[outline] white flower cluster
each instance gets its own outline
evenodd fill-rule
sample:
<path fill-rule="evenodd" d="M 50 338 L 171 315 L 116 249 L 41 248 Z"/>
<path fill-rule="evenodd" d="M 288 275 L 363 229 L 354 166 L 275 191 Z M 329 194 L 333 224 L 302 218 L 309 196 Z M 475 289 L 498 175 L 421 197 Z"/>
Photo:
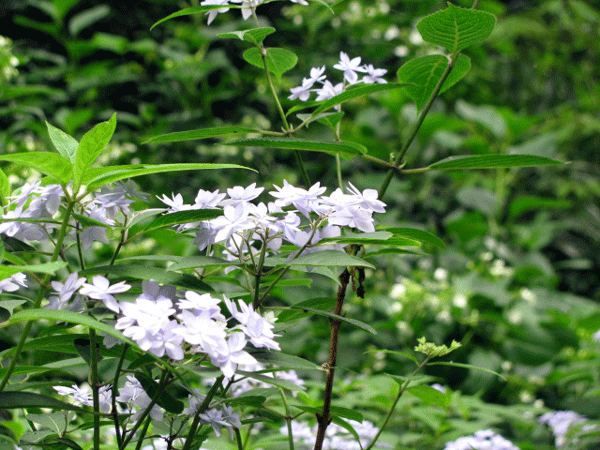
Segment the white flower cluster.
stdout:
<path fill-rule="evenodd" d="M 216 191 L 212 192 L 203 190 L 199 191 L 194 204 L 184 204 L 181 194 L 173 195 L 171 199 L 163 195 L 161 201 L 169 206 L 168 213 L 196 209 L 211 209 L 222 208 L 223 215 L 214 219 L 196 223 L 179 225 L 178 231 L 197 228 L 195 242 L 203 250 L 215 243 L 225 243 L 228 257 L 244 259 L 244 254 L 257 252 L 252 245 L 257 239 L 266 245 L 270 251 L 277 252 L 280 248 L 284 239 L 295 246 L 304 249 L 304 255 L 313 251 L 340 247 L 328 246 L 314 247 L 323 238 L 340 236 L 342 225 L 365 232 L 374 232 L 373 212 L 385 213 L 385 204 L 377 199 L 377 191 L 373 189 L 365 189 L 362 193 L 350 183 L 348 195 L 338 188 L 329 196 L 323 196 L 326 188 L 317 183 L 307 190 L 293 186 L 284 180 L 282 187 L 274 186 L 275 190 L 269 194 L 276 198 L 274 202 L 255 204 L 251 202 L 263 192 L 264 188 L 256 188 L 256 182 L 245 188 L 238 186 L 228 189 L 227 194 Z M 307 229 L 301 225 L 302 216 L 310 221 L 311 226 Z M 283 210 L 290 207 L 294 209 Z"/>
<path fill-rule="evenodd" d="M 573 411 L 553 411 L 544 414 L 537 419 L 542 424 L 548 425 L 551 428 L 555 438 L 555 443 L 556 447 L 561 447 L 569 443 L 576 443 L 577 441 L 576 437 L 568 435 L 577 431 L 577 426 L 582 424 L 581 431 L 588 431 L 595 428 L 595 425 L 583 425 L 587 420 L 585 417 Z"/>
<path fill-rule="evenodd" d="M 334 423 L 332 423 L 328 426 L 322 448 L 326 450 L 336 450 L 340 449 L 349 450 L 361 450 L 370 444 L 377 434 L 379 430 L 371 422 L 367 421 L 360 422 L 352 420 L 346 421 L 354 428 L 361 442 L 357 442 L 354 436 L 346 429 Z M 314 446 L 315 435 L 317 435 L 318 425 L 311 427 L 305 423 L 295 422 L 292 422 L 292 433 L 296 441 L 300 441 L 311 448 Z M 283 435 L 288 435 L 288 428 L 285 426 L 279 430 Z"/>
<path fill-rule="evenodd" d="M 288 99 L 293 100 L 297 98 L 302 101 L 307 101 L 310 97 L 312 91 L 317 93 L 316 101 L 320 101 L 327 100 L 342 93 L 348 85 L 352 85 L 360 83 L 371 84 L 377 83 L 382 84 L 388 83 L 382 77 L 387 73 L 386 69 L 375 68 L 370 64 L 361 65 L 361 57 L 357 57 L 350 59 L 346 53 L 341 52 L 339 62 L 332 67 L 343 72 L 344 78 L 344 82 L 334 85 L 323 75 L 325 71 L 325 66 L 319 67 L 312 67 L 309 78 L 304 78 L 301 85 L 291 89 L 291 94 Z M 359 80 L 358 72 L 366 74 Z M 320 88 L 312 88 L 316 83 L 321 84 Z"/>
<path fill-rule="evenodd" d="M 31 184 L 27 183 L 20 188 L 20 194 L 10 197 L 11 202 L 6 206 L 2 219 L 14 219 L 37 220 L 36 222 L 18 221 L 9 221 L 0 223 L 0 233 L 24 241 L 46 241 L 54 229 L 59 226 L 51 220 L 59 210 L 62 199 L 65 195 L 61 186 L 57 184 L 51 184 L 41 187 L 41 181 L 37 181 Z M 125 183 L 117 182 L 112 189 L 105 187 L 91 198 L 84 201 L 81 215 L 108 225 L 114 225 L 116 216 L 120 212 L 126 214 L 130 213 L 129 205 L 134 202 L 134 198 L 144 199 L 146 194 L 136 191 L 134 184 L 131 180 Z M 79 236 L 84 249 L 88 249 L 94 241 L 109 243 L 105 226 L 87 226 L 82 229 Z"/>
<path fill-rule="evenodd" d="M 223 6 L 223 8 L 212 10 L 207 12 L 208 18 L 208 26 L 212 23 L 218 14 L 227 12 L 232 4 L 241 4 L 242 16 L 244 20 L 248 19 L 252 14 L 256 7 L 265 2 L 265 0 L 204 0 L 199 4 L 202 6 Z M 302 5 L 308 5 L 307 0 L 289 0 L 294 3 L 298 3 Z"/>
<path fill-rule="evenodd" d="M 122 331 L 125 336 L 134 340 L 143 351 L 148 351 L 158 357 L 166 355 L 176 361 L 184 358 L 184 343 L 189 344 L 193 352 L 205 353 L 227 378 L 231 379 L 238 365 L 252 365 L 257 363 L 256 359 L 244 350 L 249 340 L 254 347 L 276 350 L 280 350 L 279 344 L 274 340 L 273 325 L 256 312 L 253 307 L 239 300 L 237 304 L 223 295 L 224 302 L 232 317 L 239 323 L 233 326 L 228 325 L 227 319 L 222 315 L 220 306 L 221 300 L 214 298 L 209 294 L 201 294 L 191 291 L 186 291 L 182 299 L 174 287 L 160 286 L 154 281 L 143 281 L 142 292 L 134 302 L 118 302 L 114 295 L 128 291 L 131 287 L 122 281 L 113 285 L 103 276 L 94 276 L 91 284 L 85 282 L 84 278 L 77 278 L 77 273 L 72 273 L 64 284 L 59 282 L 52 283 L 57 295 L 51 297 L 48 307 L 55 308 L 66 308 L 70 299 L 78 290 L 78 294 L 100 301 L 109 309 L 119 315 L 114 328 Z"/>
<path fill-rule="evenodd" d="M 514 444 L 493 431 L 488 429 L 475 432 L 473 435 L 459 438 L 455 441 L 446 443 L 444 450 L 520 450 Z"/>
<path fill-rule="evenodd" d="M 131 420 L 135 421 L 140 417 L 152 402 L 139 381 L 132 375 L 127 375 L 125 385 L 117 390 L 119 394 L 115 399 L 119 403 L 127 405 L 123 410 L 119 404 L 118 409 L 120 413 L 124 412 L 131 415 Z M 234 428 L 241 428 L 240 415 L 234 413 L 231 406 L 223 405 L 222 409 L 208 408 L 199 415 L 201 424 L 210 425 L 218 438 L 221 433 L 221 428 L 225 426 L 232 440 L 234 436 Z M 89 386 L 81 388 L 74 384 L 70 387 L 58 386 L 53 387 L 60 395 L 67 396 L 76 404 L 80 404 L 93 407 L 93 402 Z M 205 396 L 200 394 L 200 390 L 194 389 L 192 394 L 188 394 L 188 406 L 183 410 L 183 414 L 189 417 L 194 417 Z M 110 385 L 100 386 L 99 392 L 100 410 L 104 413 L 110 413 L 112 408 L 112 389 Z M 149 416 L 156 421 L 164 421 L 164 410 L 155 403 L 150 410 Z"/>
<path fill-rule="evenodd" d="M 31 184 L 27 183 L 23 185 L 18 195 L 10 197 L 11 201 L 7 206 L 2 217 L 4 219 L 37 219 L 41 222 L 6 222 L 0 223 L 0 232 L 8 236 L 24 241 L 45 241 L 52 229 L 56 228 L 56 224 L 48 222 L 44 224 L 43 219 L 50 220 L 59 210 L 61 199 L 64 195 L 61 185 L 56 184 L 52 184 L 42 187 L 40 180 Z"/>

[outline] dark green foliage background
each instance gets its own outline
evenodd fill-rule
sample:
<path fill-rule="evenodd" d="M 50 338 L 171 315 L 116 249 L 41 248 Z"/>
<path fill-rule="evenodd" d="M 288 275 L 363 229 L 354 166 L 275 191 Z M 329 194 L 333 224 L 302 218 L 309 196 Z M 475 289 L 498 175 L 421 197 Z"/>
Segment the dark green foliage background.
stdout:
<path fill-rule="evenodd" d="M 409 352 L 421 335 L 441 343 L 461 339 L 463 346 L 452 359 L 505 373 L 507 382 L 485 373 L 439 366 L 429 368 L 429 375 L 446 379 L 449 386 L 464 393 L 448 416 L 441 410 L 426 420 L 420 401 L 405 398 L 392 426 L 404 433 L 395 442 L 408 448 L 440 444 L 458 435 L 494 425 L 524 448 L 549 448 L 550 439 L 532 424 L 517 424 L 523 407 L 540 398 L 551 409 L 572 409 L 598 420 L 599 345 L 589 338 L 600 326 L 600 188 L 599 45 L 600 4 L 576 0 L 482 0 L 479 9 L 495 13 L 499 21 L 490 39 L 465 51 L 473 65 L 467 76 L 437 100 L 407 155 L 407 168 L 423 167 L 452 155 L 526 153 L 569 161 L 561 167 L 493 171 L 435 172 L 395 179 L 384 199 L 389 208 L 381 224 L 420 227 L 441 236 L 447 248 L 424 248 L 428 255 L 390 255 L 372 258 L 379 271 L 368 272 L 366 300 L 351 299 L 346 315 L 369 322 L 379 333 L 375 336 L 347 327 L 342 343 L 340 380 L 355 373 L 367 375 L 372 396 L 361 389 L 361 381 L 339 387 L 345 391 L 339 406 L 368 408 L 374 418 L 385 405 L 385 392 L 378 392 L 379 373 L 407 374 L 410 366 L 401 358 L 364 350 L 386 349 Z M 220 16 L 209 28 L 203 15 L 170 20 L 150 31 L 151 24 L 180 8 L 197 4 L 171 0 L 134 2 L 75 0 L 54 3 L 72 6 L 53 17 L 45 2 L 3 2 L 0 6 L 0 33 L 12 40 L 12 54 L 19 58 L 18 74 L 0 84 L 0 153 L 50 149 L 44 120 L 79 138 L 94 124 L 117 112 L 119 124 L 103 163 L 229 162 L 249 166 L 259 171 L 208 171 L 138 179 L 143 190 L 158 195 L 180 192 L 190 202 L 198 188 L 223 190 L 234 185 L 301 183 L 292 153 L 268 149 L 247 149 L 221 145 L 221 139 L 164 144 L 141 144 L 149 137 L 170 132 L 233 124 L 278 130 L 280 123 L 259 69 L 246 64 L 241 55 L 247 47 L 240 41 L 218 39 L 216 34 L 247 27 L 234 10 Z M 341 51 L 388 70 L 388 81 L 405 61 L 437 49 L 414 41 L 414 26 L 420 18 L 444 7 L 446 2 L 434 0 L 347 1 L 337 6 L 335 17 L 316 3 L 308 7 L 278 1 L 258 8 L 263 27 L 272 24 L 277 30 L 264 43 L 293 50 L 299 57 L 298 65 L 284 76 L 280 86 L 282 99 L 315 66 L 326 65 L 329 77 Z M 385 160 L 400 147 L 416 114 L 412 100 L 400 89 L 347 104 L 341 137 L 364 144 L 371 154 Z M 319 364 L 326 360 L 328 321 L 315 319 L 284 330 L 283 345 Z M 385 174 L 381 168 L 359 159 L 343 160 L 343 178 L 363 188 L 378 188 Z M 330 281 L 314 278 L 311 286 L 288 287 L 274 290 L 274 302 L 288 304 L 333 293 Z M 303 153 L 311 181 L 335 187 L 334 160 L 325 154 Z M 179 246 L 170 235 L 156 235 L 154 251 L 161 254 Z M 313 123 L 303 136 L 332 141 L 329 129 Z M 405 287 L 398 299 L 389 293 L 398 283 Z M 29 173 L 10 167 L 7 171 L 28 177 Z M 284 109 L 296 104 L 284 99 Z"/>

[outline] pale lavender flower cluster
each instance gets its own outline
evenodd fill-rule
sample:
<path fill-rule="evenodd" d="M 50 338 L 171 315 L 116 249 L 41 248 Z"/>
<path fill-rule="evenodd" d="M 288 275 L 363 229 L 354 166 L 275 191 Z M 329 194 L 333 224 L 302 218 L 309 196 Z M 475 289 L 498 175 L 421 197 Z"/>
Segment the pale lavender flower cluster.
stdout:
<path fill-rule="evenodd" d="M 119 395 L 114 399 L 125 406 L 124 410 L 121 405 L 117 405 L 119 413 L 131 414 L 130 419 L 134 421 L 140 417 L 152 402 L 139 381 L 132 375 L 127 375 L 124 386 L 118 389 Z M 240 415 L 234 413 L 231 406 L 223 405 L 221 410 L 215 407 L 206 409 L 199 417 L 202 424 L 210 425 L 218 438 L 221 434 L 221 428 L 225 426 L 232 440 L 234 436 L 234 428 L 241 428 Z M 62 386 L 52 387 L 61 395 L 69 397 L 73 403 L 79 405 L 94 406 L 90 390 L 88 386 L 81 388 L 74 384 L 70 387 Z M 195 388 L 192 394 L 188 394 L 188 406 L 183 410 L 183 414 L 192 417 L 197 413 L 198 409 L 205 397 Z M 100 409 L 103 413 L 110 413 L 112 408 L 112 389 L 110 385 L 100 386 L 99 391 Z M 155 403 L 150 410 L 149 415 L 154 421 L 163 421 L 165 411 Z"/>
<path fill-rule="evenodd" d="M 59 210 L 61 199 L 64 195 L 61 185 L 56 184 L 52 184 L 45 186 L 41 186 L 41 181 L 37 181 L 31 184 L 27 183 L 21 187 L 20 193 L 14 196 L 10 197 L 11 201 L 7 206 L 2 217 L 4 219 L 24 219 L 28 220 L 35 219 L 41 222 L 32 222 L 12 221 L 0 223 L 0 233 L 24 241 L 43 241 L 47 239 L 49 234 L 57 225 L 50 222 L 52 218 Z M 49 222 L 43 222 L 47 219 Z"/>
<path fill-rule="evenodd" d="M 207 12 L 208 18 L 208 25 L 211 24 L 219 13 L 224 13 L 230 10 L 228 8 L 234 4 L 241 4 L 241 10 L 243 19 L 246 20 L 251 16 L 256 7 L 265 2 L 265 0 L 204 0 L 199 4 L 202 6 L 223 6 L 223 8 L 212 10 Z M 307 0 L 289 0 L 302 5 L 308 5 Z"/>
<path fill-rule="evenodd" d="M 309 78 L 304 78 L 301 85 L 291 89 L 291 94 L 288 98 L 291 100 L 298 99 L 302 101 L 307 101 L 313 91 L 317 94 L 316 101 L 321 101 L 329 99 L 344 92 L 347 86 L 360 83 L 369 84 L 384 84 L 388 82 L 382 78 L 388 71 L 385 69 L 375 68 L 370 64 L 361 65 L 361 57 L 350 58 L 346 53 L 341 52 L 339 62 L 332 67 L 338 70 L 343 71 L 344 81 L 334 85 L 324 76 L 325 66 L 319 67 L 312 67 Z M 364 73 L 362 79 L 359 79 L 358 73 Z M 318 88 L 314 88 L 315 83 L 322 86 Z"/>
<path fill-rule="evenodd" d="M 588 431 L 596 427 L 593 425 L 583 425 L 587 420 L 585 417 L 573 411 L 553 411 L 544 414 L 538 418 L 539 422 L 548 426 L 551 428 L 555 438 L 555 443 L 556 447 L 561 447 L 570 442 L 575 444 L 577 440 L 573 435 L 570 439 L 569 434 L 577 431 L 577 427 L 580 426 L 582 431 Z"/>
<path fill-rule="evenodd" d="M 255 182 L 247 187 L 236 186 L 227 190 L 227 194 L 216 191 L 212 192 L 200 190 L 193 204 L 185 204 L 180 193 L 169 198 L 163 195 L 161 201 L 169 206 L 168 213 L 197 209 L 209 209 L 222 208 L 223 215 L 211 220 L 178 226 L 178 231 L 197 228 L 195 242 L 201 251 L 216 243 L 224 243 L 227 256 L 231 259 L 238 258 L 246 261 L 246 254 L 258 251 L 252 246 L 255 241 L 263 242 L 272 252 L 278 252 L 284 240 L 303 250 L 304 254 L 319 250 L 341 248 L 337 246 L 315 246 L 322 238 L 341 237 L 341 227 L 345 226 L 365 232 L 375 231 L 373 216 L 373 212 L 384 213 L 386 204 L 377 199 L 377 190 L 367 189 L 361 192 L 350 183 L 347 194 L 338 188 L 329 196 L 324 196 L 326 188 L 317 183 L 307 190 L 292 185 L 284 180 L 282 187 L 274 186 L 275 190 L 269 193 L 275 198 L 274 202 L 255 204 L 251 202 L 263 192 L 264 188 L 257 188 Z M 303 218 L 310 222 L 310 226 L 302 226 Z"/>
<path fill-rule="evenodd" d="M 0 223 L 0 233 L 24 241 L 46 241 L 51 233 L 59 226 L 51 220 L 59 210 L 62 199 L 65 195 L 61 186 L 57 184 L 50 184 L 46 186 L 41 186 L 41 180 L 31 184 L 27 183 L 23 185 L 18 195 L 9 197 L 12 201 L 8 204 L 2 217 L 4 219 L 36 220 L 39 222 L 16 221 L 9 221 Z M 147 195 L 135 190 L 135 183 L 130 180 L 125 183 L 117 182 L 112 188 L 104 187 L 89 200 L 82 208 L 81 215 L 111 226 L 115 224 L 115 218 L 119 212 L 126 214 L 130 213 L 129 205 L 137 198 L 143 200 Z M 88 249 L 94 241 L 109 244 L 105 226 L 87 226 L 80 230 L 79 236 L 84 249 Z"/>
<path fill-rule="evenodd" d="M 367 421 L 360 422 L 352 420 L 346 421 L 354 428 L 361 442 L 357 442 L 353 434 L 344 428 L 332 422 L 328 427 L 322 449 L 335 450 L 341 449 L 348 450 L 361 450 L 370 444 L 377 434 L 379 430 L 371 422 Z M 304 423 L 292 421 L 292 433 L 295 440 L 300 441 L 310 448 L 313 447 L 316 434 L 317 436 L 318 425 L 310 426 Z M 283 435 L 288 435 L 288 428 L 285 426 L 279 430 Z M 384 446 L 379 444 L 375 446 Z"/>
<path fill-rule="evenodd" d="M 444 450 L 518 450 L 520 449 L 511 442 L 493 431 L 488 429 L 475 432 L 473 435 L 459 438 L 455 441 L 446 443 Z"/>

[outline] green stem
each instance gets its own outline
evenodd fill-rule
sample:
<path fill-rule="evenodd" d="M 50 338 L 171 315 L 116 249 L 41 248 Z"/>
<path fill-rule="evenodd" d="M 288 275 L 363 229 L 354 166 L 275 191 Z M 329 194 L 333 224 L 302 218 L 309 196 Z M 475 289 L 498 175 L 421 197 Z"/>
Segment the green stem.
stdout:
<path fill-rule="evenodd" d="M 341 168 L 341 161 L 339 152 L 335 154 L 336 160 L 336 168 L 338 184 L 339 188 L 343 190 L 343 182 Z"/>
<path fill-rule="evenodd" d="M 239 429 L 235 429 L 236 442 L 238 449 L 239 450 L 243 450 L 244 448 L 244 446 Z"/>
<path fill-rule="evenodd" d="M 16 366 L 17 361 L 22 351 L 24 345 L 33 325 L 33 321 L 28 321 L 26 323 L 17 345 L 16 349 L 4 377 L 0 383 L 0 392 L 2 392 L 6 386 Z M 74 201 L 68 203 L 55 246 L 54 251 L 51 258 L 51 262 L 54 262 L 58 259 L 64 239 L 66 235 L 71 215 L 75 205 Z M 34 302 L 34 309 L 39 308 L 46 292 L 48 283 L 53 275 L 50 274 L 46 274 L 42 281 L 38 295 Z"/>
<path fill-rule="evenodd" d="M 167 377 L 169 372 L 166 369 L 162 374 L 159 383 L 159 388 L 153 398 L 135 424 L 129 432 L 127 437 L 123 436 L 123 441 L 119 447 L 119 450 L 124 450 L 129 442 L 132 440 L 135 434 L 145 420 L 149 415 L 156 402 L 162 391 L 166 385 Z"/>
<path fill-rule="evenodd" d="M 182 450 L 189 450 L 192 446 L 192 441 L 196 433 L 198 426 L 200 422 L 200 416 L 208 407 L 213 398 L 216 394 L 217 391 L 221 386 L 224 377 L 222 374 L 215 382 L 207 394 L 202 403 L 198 408 L 193 421 L 188 432 L 185 443 Z"/>
<path fill-rule="evenodd" d="M 294 443 L 292 427 L 292 418 L 290 409 L 284 392 L 282 388 L 278 388 L 283 402 L 286 413 L 285 420 L 286 420 L 288 435 L 288 440 L 289 450 L 294 450 Z"/>
<path fill-rule="evenodd" d="M 122 442 L 121 430 L 118 415 L 117 407 L 116 402 L 116 398 L 118 395 L 118 383 L 121 371 L 123 366 L 127 351 L 129 347 L 129 344 L 123 344 L 123 350 L 116 369 L 112 387 L 112 411 L 113 419 L 115 426 L 115 433 L 117 441 L 118 446 L 120 446 Z"/>
<path fill-rule="evenodd" d="M 311 182 L 308 173 L 304 164 L 299 150 L 293 150 L 297 166 L 299 170 L 304 183 L 307 189 L 309 189 L 311 185 Z"/>
<path fill-rule="evenodd" d="M 99 393 L 98 357 L 96 345 L 96 331 L 90 327 L 89 331 L 90 343 L 90 373 L 89 371 L 90 383 L 92 388 L 93 406 L 94 416 L 93 421 L 94 425 L 93 436 L 93 446 L 94 450 L 100 450 L 100 416 Z"/>
<path fill-rule="evenodd" d="M 143 442 L 144 439 L 148 429 L 151 422 L 151 418 L 152 417 L 148 416 L 144 424 L 144 426 L 141 433 L 136 446 L 134 450 L 141 450 Z"/>
<path fill-rule="evenodd" d="M 258 263 L 255 267 L 255 279 L 254 296 L 253 305 L 256 310 L 259 306 L 260 296 L 260 284 L 261 278 L 263 274 L 262 272 L 266 253 L 267 246 L 266 242 L 269 236 L 265 236 L 265 239 L 262 245 L 261 251 Z"/>
<path fill-rule="evenodd" d="M 430 96 L 418 116 L 416 121 L 411 130 L 404 144 L 394 159 L 393 166 L 398 168 L 402 162 L 404 157 L 417 134 L 434 101 L 441 89 L 443 85 L 457 61 L 459 54 L 457 51 L 452 57 Z M 382 198 L 386 191 L 394 175 L 395 171 L 394 169 L 390 169 L 387 173 L 383 183 L 379 190 L 378 198 Z"/>
<path fill-rule="evenodd" d="M 368 446 L 363 450 L 371 450 L 374 446 L 381 435 L 383 431 L 390 419 L 400 399 L 408 387 L 410 383 L 410 377 L 404 383 L 400 389 L 396 397 L 391 408 L 383 422 L 380 426 L 378 432 Z M 431 357 L 427 357 L 417 368 L 411 375 L 411 377 L 415 376 L 427 364 Z"/>

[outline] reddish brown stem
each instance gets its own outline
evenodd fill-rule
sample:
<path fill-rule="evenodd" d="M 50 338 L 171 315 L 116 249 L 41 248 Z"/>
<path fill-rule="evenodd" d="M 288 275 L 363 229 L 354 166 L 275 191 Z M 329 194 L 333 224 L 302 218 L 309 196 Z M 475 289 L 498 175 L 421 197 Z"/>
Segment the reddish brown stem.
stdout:
<path fill-rule="evenodd" d="M 329 361 L 323 366 L 326 370 L 326 383 L 322 413 L 317 413 L 318 429 L 314 450 L 321 450 L 323 445 L 326 430 L 331 421 L 330 415 L 334 376 L 337 356 L 339 329 L 341 325 L 341 321 L 337 319 L 330 319 L 331 327 Z M 347 287 L 350 279 L 350 274 L 346 268 L 340 276 L 340 285 L 337 292 L 336 303 L 334 312 L 337 316 L 341 315 Z"/>

